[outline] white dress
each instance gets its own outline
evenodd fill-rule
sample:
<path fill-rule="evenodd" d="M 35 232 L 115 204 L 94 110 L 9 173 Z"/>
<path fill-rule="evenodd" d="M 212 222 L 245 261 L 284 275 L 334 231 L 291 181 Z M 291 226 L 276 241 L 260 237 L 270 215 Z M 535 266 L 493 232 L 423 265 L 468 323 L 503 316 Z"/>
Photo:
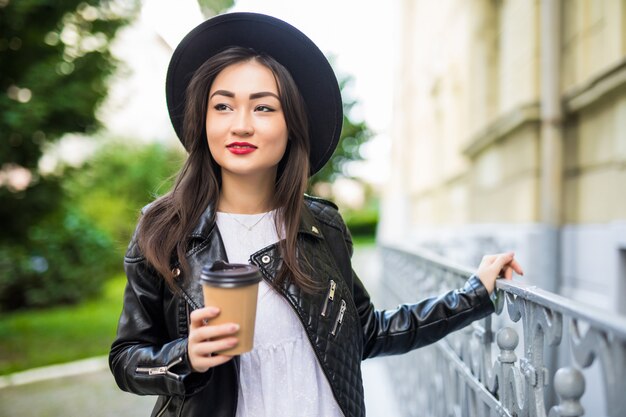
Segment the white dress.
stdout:
<path fill-rule="evenodd" d="M 338 417 L 343 416 L 299 319 L 287 301 L 265 282 L 261 281 L 259 288 L 253 350 L 240 356 L 240 385 L 238 394 L 237 417 Z M 248 263 L 250 255 L 265 247 L 275 243 L 279 240 L 274 223 L 274 212 L 251 215 L 233 214 L 217 212 L 217 224 L 224 243 L 229 263 Z"/>

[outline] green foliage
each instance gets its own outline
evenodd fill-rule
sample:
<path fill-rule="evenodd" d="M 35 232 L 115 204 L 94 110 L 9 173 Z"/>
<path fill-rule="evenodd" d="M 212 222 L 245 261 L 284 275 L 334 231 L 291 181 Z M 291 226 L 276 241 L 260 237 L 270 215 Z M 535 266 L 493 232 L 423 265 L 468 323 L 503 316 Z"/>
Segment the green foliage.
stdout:
<path fill-rule="evenodd" d="M 42 307 L 57 304 L 74 303 L 86 297 L 94 296 L 100 291 L 103 280 L 111 274 L 115 253 L 108 237 L 94 228 L 79 214 L 71 210 L 58 210 L 35 222 L 27 229 L 29 241 L 28 246 L 13 244 L 0 245 L 0 309 L 8 310 L 26 307 Z"/>
<path fill-rule="evenodd" d="M 97 155 L 82 167 L 66 170 L 62 186 L 55 182 L 56 192 L 64 196 L 61 204 L 46 213 L 45 198 L 41 203 L 41 216 L 33 217 L 23 223 L 26 234 L 26 244 L 8 241 L 0 242 L 0 310 L 47 306 L 56 304 L 73 303 L 98 294 L 104 279 L 112 274 L 121 272 L 123 254 L 137 219 L 140 208 L 154 199 L 155 195 L 171 186 L 173 175 L 180 167 L 184 155 L 159 144 L 136 146 L 108 141 Z"/>
<path fill-rule="evenodd" d="M 375 236 L 378 223 L 379 215 L 378 209 L 375 207 L 367 207 L 360 210 L 350 210 L 342 213 L 344 219 L 352 235 L 362 237 L 371 236 Z"/>
<path fill-rule="evenodd" d="M 205 18 L 209 18 L 225 11 L 234 5 L 234 0 L 198 0 L 198 3 Z"/>
<path fill-rule="evenodd" d="M 359 151 L 361 145 L 371 138 L 371 134 L 365 122 L 358 122 L 351 119 L 350 114 L 356 102 L 347 97 L 347 87 L 352 80 L 350 76 L 343 76 L 339 75 L 339 81 L 343 102 L 343 124 L 339 142 L 337 148 L 328 162 L 323 168 L 309 179 L 309 191 L 311 193 L 317 183 L 326 182 L 330 183 L 340 176 L 348 176 L 345 170 L 347 162 L 362 160 L 363 159 Z"/>
<path fill-rule="evenodd" d="M 6 184 L 0 182 L 0 202 L 3 218 L 11 218 L 12 228 L 0 228 L 0 241 L 28 246 L 27 225 L 36 217 L 58 206 L 62 198 L 56 178 L 38 177 L 37 166 L 46 144 L 53 142 L 68 132 L 93 132 L 98 126 L 94 111 L 106 95 L 108 76 L 112 74 L 117 64 L 109 52 L 109 44 L 119 28 L 128 22 L 136 10 L 137 1 L 107 0 L 7 0 L 0 2 L 0 153 L 1 169 L 4 174 L 19 166 L 32 172 L 33 180 L 28 187 L 18 190 L 7 188 Z"/>
<path fill-rule="evenodd" d="M 66 177 L 64 188 L 73 205 L 85 215 L 99 229 L 105 232 L 115 244 L 121 258 L 137 221 L 140 209 L 148 203 L 171 187 L 175 174 L 182 164 L 184 157 L 183 150 L 177 151 L 158 143 L 140 146 L 122 142 L 107 140 L 101 147 L 100 151 L 80 169 L 75 170 Z"/>
<path fill-rule="evenodd" d="M 6 242 L 18 243 L 28 239 L 27 231 L 34 220 L 39 219 L 51 212 L 57 211 L 60 205 L 61 185 L 58 178 L 50 178 L 45 181 L 38 181 L 29 188 L 28 195 L 26 199 L 26 191 L 22 191 L 14 192 L 5 187 L 0 187 L 0 218 L 4 219 L 0 231 L 0 246 Z"/>
<path fill-rule="evenodd" d="M 40 177 L 37 169 L 40 158 L 46 146 L 69 132 L 90 133 L 99 127 L 94 111 L 106 95 L 108 78 L 118 65 L 110 55 L 109 46 L 118 29 L 133 19 L 139 0 L 5 0 L 0 2 L 0 215 L 4 221 L 0 233 L 0 309 L 8 309 L 74 302 L 99 291 L 103 277 L 111 271 L 112 242 L 83 215 L 68 206 L 59 176 Z M 7 180 L 17 171 L 26 172 L 31 179 L 18 188 Z"/>
<path fill-rule="evenodd" d="M 106 95 L 108 77 L 117 66 L 109 51 L 109 43 L 118 29 L 128 21 L 134 9 L 135 2 L 108 0 L 8 0 L 0 8 L 0 81 L 0 108 L 0 160 L 4 163 L 10 162 L 31 169 L 36 168 L 44 143 L 54 141 L 67 132 L 92 132 L 98 125 L 93 111 Z"/>

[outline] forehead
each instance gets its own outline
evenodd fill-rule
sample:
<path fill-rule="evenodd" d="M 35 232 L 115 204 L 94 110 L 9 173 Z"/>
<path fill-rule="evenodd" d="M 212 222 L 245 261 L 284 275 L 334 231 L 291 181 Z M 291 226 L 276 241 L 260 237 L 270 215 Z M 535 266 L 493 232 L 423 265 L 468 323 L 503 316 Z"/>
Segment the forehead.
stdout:
<path fill-rule="evenodd" d="M 211 91 L 225 89 L 236 93 L 237 91 L 248 92 L 268 91 L 278 94 L 278 87 L 276 78 L 271 69 L 255 60 L 250 60 L 229 65 L 220 72 L 216 77 L 211 87 Z"/>

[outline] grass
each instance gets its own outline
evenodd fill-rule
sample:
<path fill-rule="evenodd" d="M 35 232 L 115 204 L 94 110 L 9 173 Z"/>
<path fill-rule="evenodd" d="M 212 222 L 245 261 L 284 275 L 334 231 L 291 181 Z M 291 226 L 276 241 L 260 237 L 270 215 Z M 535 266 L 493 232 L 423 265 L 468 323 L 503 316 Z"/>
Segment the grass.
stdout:
<path fill-rule="evenodd" d="M 36 367 L 60 363 L 107 354 L 114 337 L 122 303 L 122 295 L 126 279 L 122 274 L 106 282 L 102 297 L 74 306 L 65 306 L 42 310 L 33 310 L 3 314 L 0 318 L 0 375 L 2 375 Z"/>

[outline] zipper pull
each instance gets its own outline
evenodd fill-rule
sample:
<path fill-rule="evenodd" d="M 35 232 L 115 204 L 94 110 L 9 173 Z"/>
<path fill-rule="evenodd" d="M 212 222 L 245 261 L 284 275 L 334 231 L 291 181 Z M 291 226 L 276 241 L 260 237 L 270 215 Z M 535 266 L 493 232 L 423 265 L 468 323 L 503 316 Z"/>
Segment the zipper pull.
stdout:
<path fill-rule="evenodd" d="M 334 299 L 335 292 L 336 288 L 336 283 L 334 280 L 330 280 L 330 286 L 326 299 L 325 299 L 321 314 L 322 317 L 326 317 L 330 304 Z"/>
<path fill-rule="evenodd" d="M 179 357 L 166 366 L 154 367 L 137 367 L 135 372 L 142 373 L 146 373 L 150 376 L 157 375 L 168 375 L 180 380 L 181 378 L 180 376 L 170 371 L 171 368 L 179 364 L 183 361 L 183 357 Z"/>
<path fill-rule="evenodd" d="M 333 328 L 331 332 L 331 335 L 335 336 L 340 324 L 342 324 L 344 315 L 347 307 L 345 300 L 341 299 L 341 306 L 336 320 Z"/>
<path fill-rule="evenodd" d="M 156 368 L 150 368 L 148 371 L 148 375 L 159 375 L 166 374 L 168 369 L 164 366 Z"/>

